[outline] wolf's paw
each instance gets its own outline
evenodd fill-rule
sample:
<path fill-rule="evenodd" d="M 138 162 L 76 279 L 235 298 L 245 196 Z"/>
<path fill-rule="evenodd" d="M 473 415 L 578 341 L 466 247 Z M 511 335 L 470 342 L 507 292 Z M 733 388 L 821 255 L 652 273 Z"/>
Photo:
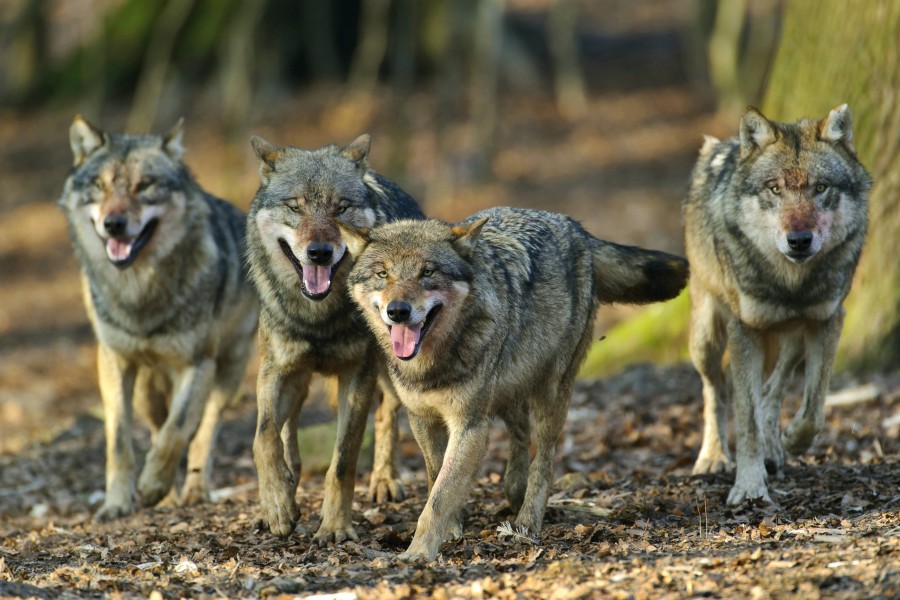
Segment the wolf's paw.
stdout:
<path fill-rule="evenodd" d="M 785 462 L 784 450 L 780 439 L 777 435 L 771 438 L 767 438 L 766 442 L 765 465 L 766 471 L 771 475 L 781 476 Z"/>
<path fill-rule="evenodd" d="M 761 473 L 759 476 L 747 477 L 737 480 L 729 493 L 727 500 L 727 504 L 731 506 L 736 506 L 741 504 L 746 501 L 761 501 L 770 504 L 774 503 L 773 502 L 768 492 L 764 477 Z"/>
<path fill-rule="evenodd" d="M 126 516 L 132 513 L 134 509 L 134 505 L 130 502 L 126 503 L 118 503 L 104 502 L 102 506 L 97 510 L 93 517 L 93 521 L 100 523 L 109 522 Z"/>
<path fill-rule="evenodd" d="M 146 507 L 154 506 L 161 502 L 168 495 L 171 488 L 171 480 L 168 482 L 157 478 L 149 474 L 145 471 L 138 480 L 138 490 L 142 504 Z"/>
<path fill-rule="evenodd" d="M 693 475 L 709 474 L 721 473 L 730 471 L 734 468 L 734 464 L 729 457 L 723 454 L 707 454 L 701 453 L 698 457 L 693 467 L 692 472 Z"/>
<path fill-rule="evenodd" d="M 431 552 L 423 546 L 419 545 L 414 541 L 406 551 L 398 555 L 397 559 L 402 562 L 413 563 L 426 563 L 434 561 L 438 553 L 437 549 Z"/>
<path fill-rule="evenodd" d="M 191 506 L 208 502 L 210 501 L 210 496 L 208 487 L 201 477 L 192 477 L 188 476 L 183 487 L 180 501 L 183 506 Z"/>
<path fill-rule="evenodd" d="M 458 514 L 456 517 L 450 519 L 447 525 L 446 534 L 446 540 L 457 540 L 463 538 L 463 518 Z"/>
<path fill-rule="evenodd" d="M 300 509 L 292 497 L 278 499 L 270 498 L 264 500 L 264 496 L 270 496 L 260 491 L 260 508 L 261 514 L 260 518 L 263 528 L 267 529 L 275 536 L 285 538 L 291 535 L 300 517 Z"/>
<path fill-rule="evenodd" d="M 349 540 L 358 541 L 359 537 L 352 525 L 342 526 L 330 526 L 323 522 L 316 533 L 313 538 L 314 542 L 320 546 L 326 546 L 329 542 L 340 543 Z"/>
<path fill-rule="evenodd" d="M 815 437 L 819 432 L 820 428 L 816 427 L 814 423 L 804 420 L 794 420 L 789 425 L 782 437 L 783 447 L 789 452 L 794 455 L 798 455 L 804 453 L 811 445 Z"/>
<path fill-rule="evenodd" d="M 381 504 L 388 502 L 400 502 L 406 498 L 405 491 L 399 479 L 388 475 L 383 475 L 373 472 L 369 484 L 369 500 L 374 503 Z"/>

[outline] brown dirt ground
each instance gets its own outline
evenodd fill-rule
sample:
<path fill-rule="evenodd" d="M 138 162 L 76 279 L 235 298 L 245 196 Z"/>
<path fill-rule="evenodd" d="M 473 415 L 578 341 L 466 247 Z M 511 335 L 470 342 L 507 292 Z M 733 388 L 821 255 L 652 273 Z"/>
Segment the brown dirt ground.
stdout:
<path fill-rule="evenodd" d="M 252 457 L 254 363 L 247 373 L 244 397 L 226 418 L 214 474 L 219 501 L 199 508 L 148 508 L 111 525 L 89 522 L 102 497 L 104 460 L 93 340 L 81 303 L 78 276 L 61 215 L 53 205 L 70 162 L 66 131 L 76 107 L 55 106 L 31 113 L 0 113 L 0 597 L 133 597 L 292 596 L 344 592 L 344 597 L 754 597 L 900 597 L 900 423 L 900 372 L 872 375 L 861 381 L 838 376 L 834 389 L 873 382 L 880 394 L 865 403 L 828 408 L 826 427 L 809 453 L 790 462 L 784 479 L 770 483 L 776 506 L 724 507 L 731 476 L 688 476 L 701 441 L 699 382 L 689 366 L 636 366 L 614 377 L 579 383 L 558 452 L 557 485 L 539 541 L 501 535 L 497 526 L 512 518 L 501 497 L 505 433 L 498 427 L 481 477 L 470 499 L 464 539 L 446 544 L 437 562 L 422 566 L 401 565 L 392 558 L 409 543 L 426 491 L 418 447 L 403 427 L 401 466 L 410 499 L 375 507 L 366 500 L 366 470 L 359 474 L 354 518 L 361 540 L 323 549 L 310 544 L 321 502 L 321 473 L 309 473 L 298 496 L 303 512 L 300 528 L 286 541 L 253 529 L 258 501 Z M 668 36 L 632 50 L 595 39 L 606 59 L 586 65 L 592 87 L 588 114 L 574 123 L 561 120 L 548 93 L 503 93 L 492 180 L 482 183 L 467 176 L 473 132 L 467 123 L 445 125 L 439 138 L 434 97 L 425 90 L 401 99 L 386 90 L 375 97 L 349 97 L 339 90 L 315 89 L 275 102 L 252 114 L 246 131 L 306 148 L 351 139 L 361 131 L 373 133 L 372 165 L 404 184 L 432 215 L 454 220 L 486 206 L 509 204 L 569 212 L 600 237 L 672 251 L 681 250 L 679 204 L 702 133 L 727 136 L 736 124 L 713 115 L 709 103 L 688 86 Z M 202 102 L 187 110 L 187 161 L 207 189 L 246 208 L 256 186 L 255 164 L 247 143 L 231 144 Z M 631 3 L 606 0 L 598 18 L 620 34 L 671 28 L 670 2 Z M 631 311 L 604 307 L 598 318 L 601 332 Z M 317 393 L 304 419 L 310 423 L 329 416 Z M 103 125 L 113 130 L 124 121 L 124 112 L 109 111 Z M 139 457 L 148 449 L 146 434 L 138 440 Z M 634 12 L 621 23 L 615 21 L 627 6 Z M 797 406 L 796 384 L 788 408 Z"/>

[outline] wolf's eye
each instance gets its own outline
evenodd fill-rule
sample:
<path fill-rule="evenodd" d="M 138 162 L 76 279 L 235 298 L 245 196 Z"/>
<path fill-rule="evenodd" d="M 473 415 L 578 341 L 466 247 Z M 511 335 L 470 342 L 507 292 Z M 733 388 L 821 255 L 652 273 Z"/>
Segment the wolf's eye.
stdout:
<path fill-rule="evenodd" d="M 435 271 L 434 269 L 430 269 L 426 268 L 427 269 L 423 269 L 422 274 L 421 272 L 422 277 L 430 277 L 434 275 Z"/>
<path fill-rule="evenodd" d="M 103 191 L 105 187 L 105 185 L 102 179 L 98 177 L 99 178 L 95 178 L 92 182 L 92 185 L 96 190 Z"/>
<path fill-rule="evenodd" d="M 135 189 L 136 193 L 140 193 L 146 190 L 155 184 L 155 180 L 150 178 L 142 178 L 138 183 Z"/>
<path fill-rule="evenodd" d="M 781 189 L 777 184 L 769 187 L 769 189 L 773 194 L 778 195 L 780 194 L 781 190 Z"/>
<path fill-rule="evenodd" d="M 381 270 L 376 272 L 376 276 L 383 279 L 387 277 L 387 273 L 386 270 Z"/>
<path fill-rule="evenodd" d="M 341 205 L 336 208 L 336 213 L 338 214 L 342 214 L 346 212 L 349 206 L 345 205 Z"/>
<path fill-rule="evenodd" d="M 297 213 L 300 209 L 299 204 L 296 198 L 289 198 L 284 200 L 285 206 L 293 212 Z"/>
<path fill-rule="evenodd" d="M 817 193 L 822 193 L 827 189 L 827 185 L 822 183 L 820 183 L 816 185 L 815 190 Z"/>

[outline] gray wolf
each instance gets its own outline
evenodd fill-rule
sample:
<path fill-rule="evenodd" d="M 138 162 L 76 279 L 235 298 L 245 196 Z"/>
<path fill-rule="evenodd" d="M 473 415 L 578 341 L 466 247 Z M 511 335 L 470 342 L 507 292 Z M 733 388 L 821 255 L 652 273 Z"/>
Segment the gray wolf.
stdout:
<path fill-rule="evenodd" d="M 849 290 L 867 230 L 867 195 L 872 183 L 854 150 L 851 111 L 842 104 L 821 120 L 801 120 L 790 125 L 769 120 L 753 107 L 741 119 L 739 136 L 722 142 L 709 137 L 701 150 L 683 208 L 687 254 L 692 266 L 690 354 L 703 382 L 704 430 L 702 446 L 693 473 L 720 472 L 732 466 L 726 438 L 728 390 L 722 360 L 726 347 L 730 355 L 736 435 L 736 479 L 726 501 L 733 506 L 751 498 L 771 502 L 766 483 L 767 470 L 780 474 L 784 461 L 784 449 L 796 455 L 806 450 L 824 424 L 824 401 L 844 316 L 842 304 Z M 780 423 L 783 383 L 801 361 L 805 363 L 805 387 L 802 406 L 781 436 Z M 764 382 L 764 368 L 775 363 Z"/>
<path fill-rule="evenodd" d="M 122 135 L 106 133 L 77 116 L 69 129 L 75 164 L 66 180 L 59 204 L 67 220 L 75 254 L 81 265 L 84 303 L 98 341 L 99 383 L 103 402 L 106 438 L 106 498 L 94 518 L 104 522 L 133 512 L 135 456 L 132 441 L 133 408 L 147 420 L 154 438 L 136 485 L 143 506 L 155 505 L 170 492 L 180 460 L 189 444 L 187 471 L 180 501 L 193 504 L 207 498 L 213 448 L 221 412 L 238 390 L 253 343 L 259 306 L 243 265 L 245 218 L 235 207 L 204 192 L 183 163 L 182 122 L 165 135 Z"/>
<path fill-rule="evenodd" d="M 673 255 L 601 241 L 588 234 L 575 220 L 559 214 L 528 209 L 496 208 L 479 212 L 456 226 L 437 221 L 402 221 L 367 230 L 341 229 L 357 261 L 349 277 L 351 291 L 387 357 L 391 379 L 409 415 L 412 432 L 423 450 L 430 493 L 404 560 L 434 560 L 444 540 L 462 535 L 461 511 L 468 491 L 484 460 L 491 418 L 499 417 L 506 423 L 510 438 L 504 490 L 511 507 L 518 512 L 516 523 L 533 534 L 540 531 L 552 478 L 554 448 L 564 424 L 575 374 L 590 344 L 596 309 L 603 302 L 648 303 L 672 298 L 687 284 L 688 262 Z M 533 410 L 538 449 L 529 467 L 530 414 Z"/>
<path fill-rule="evenodd" d="M 384 361 L 362 319 L 346 292 L 346 277 L 352 263 L 338 229 L 340 223 L 369 227 L 400 218 L 425 218 L 413 199 L 392 182 L 368 167 L 366 160 L 371 144 L 369 135 L 362 135 L 344 149 L 332 145 L 314 150 L 275 146 L 258 136 L 250 139 L 259 161 L 260 186 L 248 213 L 248 260 L 252 277 L 262 302 L 260 336 L 261 367 L 257 384 L 258 420 L 253 449 L 258 473 L 262 525 L 278 536 L 289 536 L 300 514 L 295 498 L 301 467 L 297 436 L 298 417 L 313 373 L 337 377 L 337 437 L 332 461 L 325 480 L 322 520 L 314 538 L 320 543 L 358 538 L 350 520 L 357 459 L 369 409 L 379 387 L 384 398 L 376 416 L 376 455 L 369 486 L 370 496 L 377 501 L 404 497 L 394 464 L 398 401 L 385 371 Z"/>

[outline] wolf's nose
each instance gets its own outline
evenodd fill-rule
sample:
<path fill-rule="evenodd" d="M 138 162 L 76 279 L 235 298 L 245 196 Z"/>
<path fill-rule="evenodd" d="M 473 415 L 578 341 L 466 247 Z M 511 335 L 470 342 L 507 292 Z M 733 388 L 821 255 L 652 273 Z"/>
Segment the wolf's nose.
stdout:
<path fill-rule="evenodd" d="M 388 304 L 387 310 L 387 314 L 390 319 L 396 323 L 405 323 L 410 317 L 412 311 L 412 307 L 409 303 L 398 301 L 393 301 Z"/>
<path fill-rule="evenodd" d="M 790 248 L 799 251 L 804 251 L 809 249 L 812 244 L 813 238 L 813 234 L 808 231 L 793 231 L 787 234 L 787 241 Z"/>
<path fill-rule="evenodd" d="M 333 256 L 333 249 L 329 244 L 321 243 L 311 243 L 307 249 L 307 257 L 314 263 L 320 265 L 325 265 L 330 264 Z"/>
<path fill-rule="evenodd" d="M 105 230 L 112 236 L 119 236 L 125 233 L 127 226 L 127 218 L 122 215 L 109 215 L 104 218 L 103 223 Z"/>

